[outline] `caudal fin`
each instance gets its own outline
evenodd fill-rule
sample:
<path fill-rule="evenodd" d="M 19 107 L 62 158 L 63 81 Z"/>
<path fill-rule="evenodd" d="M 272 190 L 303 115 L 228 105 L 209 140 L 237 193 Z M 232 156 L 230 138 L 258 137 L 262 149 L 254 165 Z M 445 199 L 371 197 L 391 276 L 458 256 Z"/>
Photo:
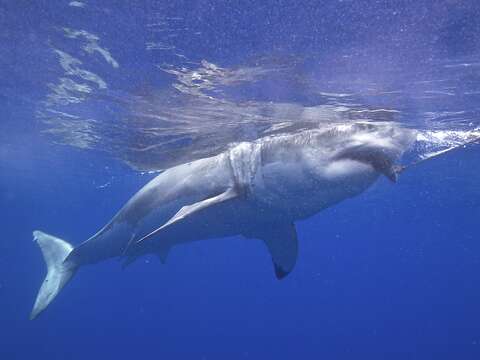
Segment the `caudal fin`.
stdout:
<path fill-rule="evenodd" d="M 30 319 L 36 318 L 50 303 L 74 274 L 77 268 L 75 265 L 64 261 L 73 249 L 73 246 L 63 240 L 39 231 L 33 231 L 34 240 L 39 246 L 41 250 L 47 266 L 47 275 L 40 288 L 31 314 Z"/>

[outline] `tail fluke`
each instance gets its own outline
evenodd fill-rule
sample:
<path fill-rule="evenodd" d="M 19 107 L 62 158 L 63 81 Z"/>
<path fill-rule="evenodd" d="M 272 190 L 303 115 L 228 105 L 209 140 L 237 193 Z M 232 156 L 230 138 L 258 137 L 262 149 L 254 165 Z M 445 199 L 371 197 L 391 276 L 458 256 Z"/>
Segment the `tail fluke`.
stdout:
<path fill-rule="evenodd" d="M 77 267 L 73 264 L 64 261 L 73 249 L 73 246 L 63 240 L 39 231 L 33 231 L 34 240 L 39 246 L 41 250 L 47 266 L 47 275 L 40 288 L 31 314 L 30 319 L 36 318 L 50 303 L 57 295 L 63 287 L 75 273 Z"/>

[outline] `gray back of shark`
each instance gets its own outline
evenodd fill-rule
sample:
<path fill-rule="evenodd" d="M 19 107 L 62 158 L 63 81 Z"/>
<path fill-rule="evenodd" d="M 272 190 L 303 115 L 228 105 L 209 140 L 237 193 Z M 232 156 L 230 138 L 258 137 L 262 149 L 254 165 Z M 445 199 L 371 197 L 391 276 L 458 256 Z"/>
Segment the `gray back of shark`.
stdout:
<path fill-rule="evenodd" d="M 47 266 L 47 275 L 41 287 L 31 314 L 32 319 L 45 309 L 74 274 L 79 267 L 114 257 L 125 257 L 125 266 L 144 254 L 154 253 L 165 263 L 169 251 L 175 245 L 199 240 L 237 235 L 263 240 L 272 257 L 276 275 L 280 280 L 293 270 L 298 255 L 298 242 L 294 222 L 311 216 L 324 209 L 363 192 L 382 174 L 395 182 L 399 168 L 394 165 L 414 140 L 414 132 L 389 124 L 354 123 L 350 125 L 334 126 L 326 130 L 311 130 L 296 134 L 263 138 L 255 142 L 238 144 L 225 153 L 167 169 L 147 184 L 131 198 L 106 226 L 89 239 L 75 248 L 63 240 L 39 231 L 34 231 L 34 238 L 42 250 Z"/>

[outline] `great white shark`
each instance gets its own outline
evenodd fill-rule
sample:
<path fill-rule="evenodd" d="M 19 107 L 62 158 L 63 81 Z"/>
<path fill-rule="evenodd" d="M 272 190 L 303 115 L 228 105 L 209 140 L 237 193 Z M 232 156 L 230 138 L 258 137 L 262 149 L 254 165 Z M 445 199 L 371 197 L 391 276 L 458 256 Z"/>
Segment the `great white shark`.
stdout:
<path fill-rule="evenodd" d="M 293 270 L 297 259 L 298 245 L 295 222 L 312 216 L 322 210 L 361 193 L 368 188 L 382 175 L 395 182 L 402 167 L 397 164 L 402 155 L 415 141 L 415 131 L 388 123 L 369 123 L 358 122 L 321 129 L 309 130 L 294 134 L 271 136 L 251 142 L 240 143 L 217 155 L 176 166 L 163 171 L 135 194 L 103 228 L 90 238 L 76 247 L 61 239 L 39 231 L 33 231 L 34 239 L 40 248 L 47 266 L 47 275 L 40 288 L 30 318 L 36 318 L 51 302 L 80 267 L 115 257 L 125 257 L 125 265 L 146 254 L 157 254 L 161 261 L 165 262 L 170 249 L 175 245 L 199 240 L 239 235 L 248 238 L 263 240 L 271 256 L 277 278 L 282 279 Z"/>

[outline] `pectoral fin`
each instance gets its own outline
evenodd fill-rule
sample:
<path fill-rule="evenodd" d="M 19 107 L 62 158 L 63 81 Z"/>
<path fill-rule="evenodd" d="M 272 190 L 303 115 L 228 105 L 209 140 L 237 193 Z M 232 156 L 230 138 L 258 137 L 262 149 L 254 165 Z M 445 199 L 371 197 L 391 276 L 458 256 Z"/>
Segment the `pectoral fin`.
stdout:
<path fill-rule="evenodd" d="M 218 204 L 234 199 L 238 197 L 238 193 L 235 188 L 230 188 L 225 192 L 213 197 L 211 197 L 193 204 L 184 206 L 170 219 L 164 224 L 155 230 L 138 240 L 137 243 L 141 242 L 150 238 L 155 235 L 162 230 L 179 222 L 186 218 L 198 213 L 205 209 Z"/>
<path fill-rule="evenodd" d="M 298 241 L 295 226 L 293 223 L 285 226 L 276 227 L 270 231 L 259 234 L 255 237 L 263 240 L 267 246 L 273 261 L 276 276 L 278 279 L 282 279 L 288 275 L 293 269 L 296 263 L 298 252 Z"/>

